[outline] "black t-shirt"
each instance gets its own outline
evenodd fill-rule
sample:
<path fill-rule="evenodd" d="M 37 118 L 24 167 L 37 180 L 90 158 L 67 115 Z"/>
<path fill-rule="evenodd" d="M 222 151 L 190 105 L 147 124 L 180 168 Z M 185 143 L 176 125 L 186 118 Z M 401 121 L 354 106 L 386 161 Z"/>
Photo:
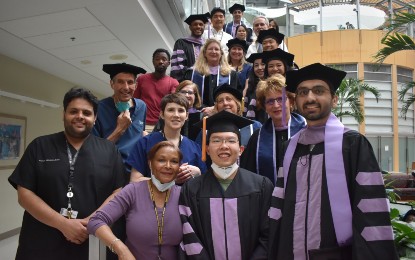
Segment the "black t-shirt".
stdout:
<path fill-rule="evenodd" d="M 9 182 L 16 188 L 21 186 L 32 191 L 54 210 L 58 212 L 69 205 L 66 195 L 68 190 L 69 172 L 69 164 L 65 134 L 61 132 L 55 134 L 39 137 L 30 143 L 15 170 L 9 178 Z M 79 212 L 77 218 L 81 219 L 88 216 L 99 207 L 112 192 L 121 187 L 125 182 L 125 172 L 121 156 L 113 143 L 104 139 L 91 135 L 83 143 L 74 166 L 73 188 L 72 209 Z M 19 244 L 16 259 L 88 259 L 88 240 L 80 246 L 67 241 L 60 231 L 38 221 L 25 211 L 19 240 Z M 69 145 L 73 157 L 76 150 Z"/>

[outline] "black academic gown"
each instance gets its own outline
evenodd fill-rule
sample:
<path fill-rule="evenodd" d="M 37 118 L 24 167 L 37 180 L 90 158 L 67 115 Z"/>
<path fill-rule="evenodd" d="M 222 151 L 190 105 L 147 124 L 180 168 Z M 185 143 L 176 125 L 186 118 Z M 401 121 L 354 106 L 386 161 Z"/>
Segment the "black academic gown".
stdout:
<path fill-rule="evenodd" d="M 268 241 L 268 210 L 273 186 L 267 178 L 252 173 L 244 169 L 239 168 L 238 172 L 226 191 L 222 189 L 218 181 L 211 170 L 200 176 L 185 183 L 182 187 L 179 203 L 179 207 L 184 230 L 181 259 L 267 259 L 266 253 Z"/>
<path fill-rule="evenodd" d="M 204 106 L 213 106 L 215 101 L 213 95 L 216 90 L 220 88 L 221 85 L 218 86 L 217 82 L 218 76 L 216 75 L 207 75 L 209 76 L 205 76 L 203 86 L 204 87 L 203 96 L 202 95 L 202 88 L 201 84 L 194 80 L 192 81 L 198 85 L 200 96 L 201 94 L 202 101 Z M 229 83 L 230 87 L 240 90 L 242 94 L 244 87 L 239 81 L 238 75 L 236 71 L 232 70 L 230 74 L 225 76 L 221 76 L 222 80 L 225 77 L 230 77 Z M 188 80 L 192 80 L 192 78 L 193 70 L 187 70 L 185 74 L 185 79 Z M 227 85 L 228 81 L 225 80 Z"/>
<path fill-rule="evenodd" d="M 67 207 L 68 200 L 66 196 L 68 183 L 69 169 L 69 163 L 64 132 L 39 137 L 30 143 L 16 168 L 8 180 L 15 188 L 19 185 L 33 192 L 38 196 L 49 206 L 57 212 Z M 126 174 L 123 162 L 120 154 L 112 142 L 95 136 L 91 134 L 84 142 L 80 150 L 76 162 L 73 183 L 73 190 L 74 196 L 71 201 L 73 210 L 79 211 L 77 219 L 85 218 L 95 211 L 113 191 L 123 186 Z M 16 259 L 58 259 L 63 260 L 88 259 L 88 239 L 80 245 L 69 242 L 60 231 L 44 224 L 35 219 L 31 214 L 26 211 L 24 213 L 22 227 L 19 238 L 19 245 L 17 250 Z M 74 157 L 75 150 L 70 146 Z"/>
<path fill-rule="evenodd" d="M 178 39 L 175 43 L 172 56 L 171 63 L 171 69 L 170 76 L 174 78 L 180 82 L 184 80 L 184 76 L 186 71 L 187 70 L 194 65 L 195 61 L 195 55 L 194 51 L 195 45 L 201 46 L 201 45 L 191 42 L 184 38 Z"/>
<path fill-rule="evenodd" d="M 356 131 L 349 131 L 343 134 L 343 141 L 342 150 L 347 184 L 351 205 L 353 219 L 352 223 L 353 235 L 351 245 L 340 249 L 337 242 L 333 221 L 328 193 L 326 173 L 324 167 L 324 142 L 317 143 L 310 153 L 310 146 L 298 143 L 290 165 L 284 198 L 280 198 L 284 185 L 284 179 L 281 171 L 279 172 L 276 187 L 273 194 L 270 211 L 277 212 L 270 220 L 269 259 L 304 259 L 310 250 L 317 249 L 323 249 L 329 251 L 335 255 L 330 258 L 324 257 L 319 259 L 347 260 L 352 259 L 374 259 L 378 260 L 382 259 L 389 260 L 398 259 L 392 239 L 367 241 L 362 234 L 363 230 L 367 227 L 374 228 L 374 232 L 368 232 L 374 234 L 385 227 L 391 231 L 389 213 L 385 207 L 371 212 L 363 213 L 359 206 L 362 199 L 373 199 L 386 200 L 385 189 L 383 184 L 379 167 L 371 146 L 367 139 Z M 367 176 L 376 177 L 377 185 L 366 184 L 360 185 L 356 178 L 360 172 Z M 311 240 L 319 240 L 317 248 L 308 248 Z M 297 174 L 298 170 L 305 167 L 304 172 L 305 179 Z M 297 245 L 297 253 L 294 257 L 295 245 L 294 240 L 301 241 Z"/>

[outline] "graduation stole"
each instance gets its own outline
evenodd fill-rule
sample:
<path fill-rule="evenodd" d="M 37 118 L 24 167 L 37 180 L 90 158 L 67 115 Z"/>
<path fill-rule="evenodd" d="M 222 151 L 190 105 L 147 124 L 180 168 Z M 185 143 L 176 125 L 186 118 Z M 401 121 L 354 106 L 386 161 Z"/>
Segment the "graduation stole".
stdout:
<path fill-rule="evenodd" d="M 198 56 L 199 56 L 201 47 L 204 43 L 204 39 L 201 37 L 198 38 L 191 36 L 184 38 L 184 40 L 192 44 L 194 53 L 195 60 L 197 60 Z"/>
<path fill-rule="evenodd" d="M 205 75 L 200 74 L 198 71 L 194 70 L 193 69 L 191 80 L 194 83 L 198 86 L 199 92 L 201 95 L 202 100 L 203 100 L 204 94 Z M 225 84 L 229 84 L 230 86 L 230 74 L 224 76 L 220 74 L 220 66 L 218 66 L 216 87 L 221 86 Z"/>
<path fill-rule="evenodd" d="M 328 191 L 330 204 L 335 232 L 339 247 L 351 244 L 352 234 L 352 213 L 349 194 L 347 185 L 342 150 L 342 145 L 344 130 L 344 126 L 333 113 L 331 113 L 325 127 L 324 148 L 324 161 L 325 165 Z M 292 137 L 285 154 L 283 163 L 284 183 L 284 193 L 285 191 L 289 168 L 300 136 L 304 129 Z"/>
<path fill-rule="evenodd" d="M 257 174 L 268 177 L 272 182 L 275 187 L 277 177 L 278 169 L 279 165 L 277 165 L 277 153 L 275 127 L 271 118 L 269 118 L 264 124 L 261 128 L 259 132 L 257 145 L 256 152 L 256 160 Z M 297 114 L 293 113 L 289 119 L 288 124 L 288 139 L 299 131 L 306 126 L 305 119 L 301 116 Z M 269 164 L 273 166 L 273 171 L 271 172 L 269 168 Z M 270 143 L 272 143 L 272 147 L 270 147 Z"/>

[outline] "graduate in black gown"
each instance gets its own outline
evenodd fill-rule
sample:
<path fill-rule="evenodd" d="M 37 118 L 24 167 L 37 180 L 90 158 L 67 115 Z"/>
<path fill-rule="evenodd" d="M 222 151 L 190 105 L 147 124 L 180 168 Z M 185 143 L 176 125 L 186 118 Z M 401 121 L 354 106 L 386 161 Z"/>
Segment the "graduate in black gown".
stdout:
<path fill-rule="evenodd" d="M 184 80 L 184 76 L 185 72 L 193 66 L 199 55 L 202 47 L 204 43 L 204 39 L 202 37 L 204 30 L 205 25 L 208 21 L 208 17 L 204 14 L 193 14 L 188 17 L 185 21 L 189 26 L 191 34 L 189 37 L 183 38 L 178 39 L 175 43 L 172 55 L 171 64 L 171 69 L 170 76 L 176 79 L 180 82 Z"/>
<path fill-rule="evenodd" d="M 182 186 L 179 202 L 179 209 L 183 226 L 182 259 L 267 259 L 268 231 L 268 212 L 273 186 L 269 179 L 255 174 L 239 167 L 237 161 L 243 149 L 240 143 L 241 139 L 239 129 L 253 122 L 247 119 L 226 111 L 221 111 L 207 119 L 207 151 L 212 161 L 212 165 L 207 173 L 190 180 Z"/>
<path fill-rule="evenodd" d="M 393 239 L 393 234 L 389 214 L 389 206 L 381 173 L 371 145 L 365 137 L 356 131 L 347 129 L 330 111 L 338 103 L 335 93 L 346 73 L 316 63 L 295 71 L 287 72 L 287 90 L 296 93 L 295 99 L 298 111 L 307 119 L 307 126 L 290 139 L 284 156 L 283 171 L 279 171 L 276 187 L 274 191 L 270 211 L 270 232 L 269 259 L 311 259 L 331 259 L 335 260 L 364 259 L 398 259 Z"/>

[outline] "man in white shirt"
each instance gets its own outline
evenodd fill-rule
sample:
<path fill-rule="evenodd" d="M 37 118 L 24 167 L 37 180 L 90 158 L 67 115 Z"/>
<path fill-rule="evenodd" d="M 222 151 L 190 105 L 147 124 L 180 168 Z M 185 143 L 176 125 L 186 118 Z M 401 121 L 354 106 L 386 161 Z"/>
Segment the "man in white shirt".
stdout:
<path fill-rule="evenodd" d="M 269 20 L 264 16 L 256 16 L 253 21 L 253 30 L 257 38 L 258 36 L 260 31 L 263 30 L 268 30 L 269 28 Z M 255 41 L 249 47 L 247 51 L 246 58 L 250 58 L 248 57 L 253 53 L 262 53 L 263 51 L 262 45 L 259 42 Z M 283 40 L 279 46 L 279 48 L 287 52 L 288 52 L 288 49 L 284 42 Z"/>
<path fill-rule="evenodd" d="M 223 31 L 223 29 L 225 22 L 225 10 L 220 8 L 221 7 L 214 7 L 210 13 L 211 22 L 211 26 L 209 26 L 207 30 L 206 29 L 202 37 L 205 39 L 215 38 L 216 40 L 220 41 L 222 50 L 224 51 L 225 55 L 227 55 L 228 51 L 227 42 L 233 38 L 231 35 Z"/>

